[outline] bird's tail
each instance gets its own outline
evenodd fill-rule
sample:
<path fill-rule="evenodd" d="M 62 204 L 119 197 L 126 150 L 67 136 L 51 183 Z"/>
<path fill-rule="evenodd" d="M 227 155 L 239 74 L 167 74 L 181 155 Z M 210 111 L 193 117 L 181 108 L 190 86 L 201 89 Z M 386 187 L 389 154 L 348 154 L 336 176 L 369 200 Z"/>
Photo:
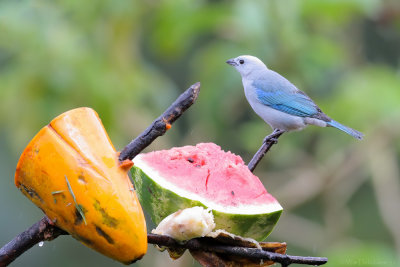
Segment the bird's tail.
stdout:
<path fill-rule="evenodd" d="M 358 131 L 343 125 L 336 121 L 332 120 L 329 122 L 327 122 L 327 125 L 333 127 L 334 127 L 360 140 L 363 139 L 364 134 Z"/>

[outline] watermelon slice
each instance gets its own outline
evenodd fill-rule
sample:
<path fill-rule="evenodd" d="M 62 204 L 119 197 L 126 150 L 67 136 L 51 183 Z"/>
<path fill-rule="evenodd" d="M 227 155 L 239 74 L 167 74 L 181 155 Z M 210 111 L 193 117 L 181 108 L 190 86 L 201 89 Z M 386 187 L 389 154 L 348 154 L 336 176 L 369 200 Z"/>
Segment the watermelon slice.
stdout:
<path fill-rule="evenodd" d="M 136 156 L 133 161 L 132 175 L 138 196 L 143 208 L 149 213 L 154 223 L 158 225 L 161 220 L 177 210 L 197 206 L 201 206 L 211 209 L 214 215 L 216 225 L 216 229 L 222 229 L 240 236 L 253 238 L 257 240 L 264 240 L 272 230 L 281 215 L 282 207 L 275 198 L 268 193 L 259 179 L 253 175 L 240 157 L 230 152 L 225 152 L 218 146 L 212 143 L 201 143 L 195 146 L 187 146 L 152 152 Z"/>

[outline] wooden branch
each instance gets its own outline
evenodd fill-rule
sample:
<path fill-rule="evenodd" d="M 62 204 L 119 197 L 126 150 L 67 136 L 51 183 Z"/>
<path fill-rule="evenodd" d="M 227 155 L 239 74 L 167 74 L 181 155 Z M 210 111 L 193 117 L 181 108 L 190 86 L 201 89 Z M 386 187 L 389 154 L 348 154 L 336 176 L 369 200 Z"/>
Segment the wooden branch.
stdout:
<path fill-rule="evenodd" d="M 251 248 L 235 246 L 231 246 L 223 244 L 214 243 L 210 243 L 210 238 L 195 238 L 183 243 L 177 241 L 168 236 L 152 234 L 148 234 L 148 243 L 171 248 L 183 248 L 191 250 L 198 250 L 249 258 L 257 259 L 270 260 L 279 263 L 283 266 L 288 266 L 293 263 L 311 265 L 315 266 L 324 264 L 327 262 L 327 258 L 315 257 L 308 257 L 285 255 L 280 254 L 255 248 Z M 13 261 L 24 252 L 32 247 L 36 244 L 43 241 L 50 241 L 56 238 L 60 235 L 67 235 L 68 233 L 55 226 L 46 216 L 10 241 L 10 242 L 0 249 L 0 267 L 5 267 Z"/>
<path fill-rule="evenodd" d="M 219 243 L 214 244 L 209 242 L 210 238 L 195 238 L 183 243 L 178 242 L 170 237 L 164 235 L 148 234 L 148 243 L 171 248 L 183 248 L 191 250 L 198 250 L 212 252 L 234 256 L 257 259 L 270 260 L 279 263 L 283 266 L 288 266 L 293 263 L 317 266 L 327 263 L 327 258 L 319 257 L 311 257 L 293 256 L 285 254 L 284 255 L 256 248 L 251 248 L 218 244 Z"/>
<path fill-rule="evenodd" d="M 46 216 L 34 224 L 29 228 L 15 237 L 15 238 L 1 248 L 0 249 L 0 267 L 3 267 L 8 265 L 23 253 L 30 248 L 36 244 L 43 241 L 50 241 L 56 238 L 60 235 L 68 234 L 68 233 L 55 226 Z"/>
<path fill-rule="evenodd" d="M 261 160 L 273 145 L 276 144 L 278 139 L 285 131 L 277 129 L 275 129 L 273 133 L 265 137 L 261 146 L 249 163 L 248 167 L 252 173 L 256 167 Z"/>
<path fill-rule="evenodd" d="M 135 156 L 139 154 L 142 150 L 148 146 L 158 137 L 164 135 L 166 131 L 170 128 L 172 123 L 176 121 L 196 100 L 198 96 L 200 89 L 200 83 L 198 82 L 194 84 L 178 97 L 174 103 L 159 117 L 141 134 L 133 140 L 124 148 L 120 154 L 119 159 L 121 161 L 128 159 L 132 160 Z"/>

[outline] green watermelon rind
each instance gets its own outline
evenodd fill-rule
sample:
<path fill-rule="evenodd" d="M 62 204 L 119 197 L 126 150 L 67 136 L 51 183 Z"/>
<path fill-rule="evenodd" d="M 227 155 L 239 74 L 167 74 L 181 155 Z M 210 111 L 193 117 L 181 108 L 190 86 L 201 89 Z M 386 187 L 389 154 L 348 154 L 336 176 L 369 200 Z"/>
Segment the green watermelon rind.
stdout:
<path fill-rule="evenodd" d="M 131 170 L 136 192 L 143 209 L 150 215 L 153 222 L 157 225 L 166 217 L 180 209 L 189 208 L 195 206 L 200 206 L 209 208 L 199 201 L 187 198 L 161 186 L 153 179 L 149 176 L 139 167 L 134 166 Z M 270 234 L 280 217 L 282 209 L 268 213 L 254 214 L 234 214 L 212 209 L 216 226 L 215 230 L 222 229 L 237 235 L 245 237 L 249 237 L 259 241 L 263 240 Z"/>

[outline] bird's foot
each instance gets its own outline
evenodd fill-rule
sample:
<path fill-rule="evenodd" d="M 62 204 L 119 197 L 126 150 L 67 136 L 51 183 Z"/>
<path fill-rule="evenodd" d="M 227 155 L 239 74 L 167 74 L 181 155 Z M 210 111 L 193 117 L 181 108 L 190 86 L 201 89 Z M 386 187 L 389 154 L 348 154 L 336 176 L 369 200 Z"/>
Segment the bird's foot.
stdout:
<path fill-rule="evenodd" d="M 276 144 L 278 143 L 278 138 L 274 137 L 270 139 L 270 142 Z"/>
<path fill-rule="evenodd" d="M 278 143 L 278 139 L 280 136 L 281 135 L 285 132 L 284 130 L 276 129 L 272 133 L 264 138 L 263 143 L 265 143 L 269 142 L 273 144 L 277 144 Z"/>
<path fill-rule="evenodd" d="M 270 136 L 265 137 L 263 141 L 263 143 L 264 143 L 271 142 L 269 143 L 277 144 L 278 142 L 278 138 L 274 136 L 268 135 Z"/>

